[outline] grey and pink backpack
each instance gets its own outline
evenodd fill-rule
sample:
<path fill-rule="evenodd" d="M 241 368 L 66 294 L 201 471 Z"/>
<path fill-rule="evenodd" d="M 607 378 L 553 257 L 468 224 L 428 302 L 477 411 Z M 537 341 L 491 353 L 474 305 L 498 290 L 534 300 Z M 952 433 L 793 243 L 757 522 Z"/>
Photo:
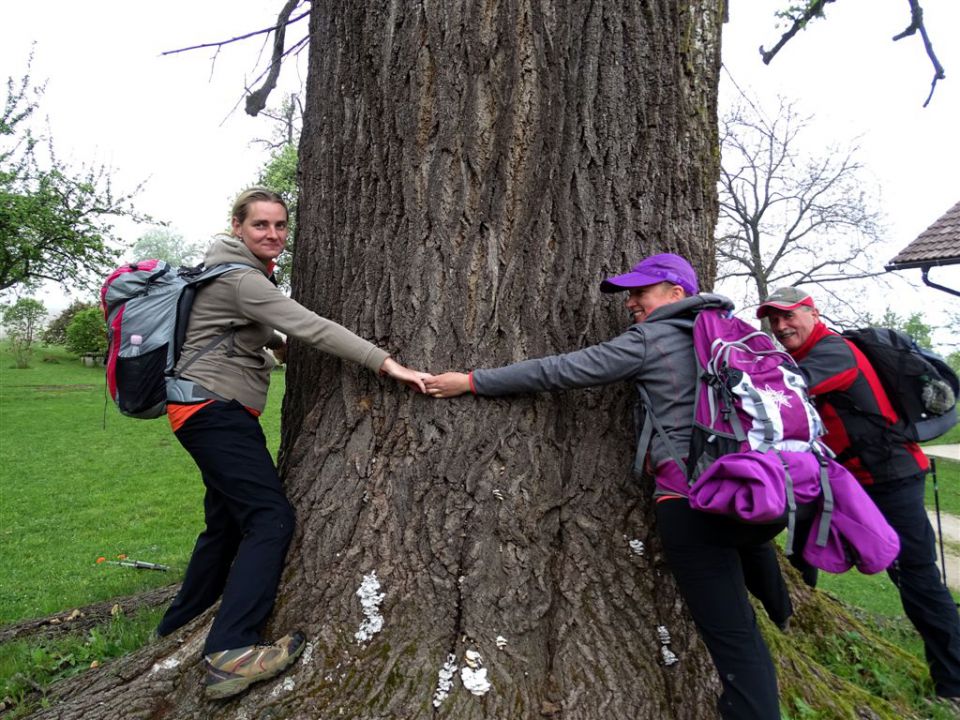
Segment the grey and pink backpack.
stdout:
<path fill-rule="evenodd" d="M 187 365 L 175 372 L 186 335 L 191 308 L 198 289 L 227 272 L 249 266 L 234 263 L 203 267 L 175 269 L 164 261 L 151 259 L 122 265 L 110 274 L 100 290 L 101 305 L 107 325 L 108 344 L 106 368 L 107 389 L 121 413 L 134 418 L 151 419 L 165 415 L 168 398 L 183 402 L 198 401 L 207 397 L 198 386 L 180 376 L 189 364 L 215 347 L 229 336 L 229 331 L 215 338 L 192 357 Z"/>
<path fill-rule="evenodd" d="M 694 320 L 674 319 L 661 321 L 692 331 L 698 374 L 691 445 L 682 452 L 672 443 L 640 390 L 647 411 L 637 457 L 656 431 L 668 449 L 671 459 L 656 470 L 659 489 L 686 495 L 695 510 L 732 516 L 751 523 L 787 522 L 786 553 L 792 554 L 798 510 L 817 515 L 810 541 L 802 538 L 804 555 L 818 566 L 836 573 L 838 567 L 857 565 L 863 572 L 879 572 L 895 559 L 899 546 L 896 535 L 857 482 L 833 459 L 818 438 L 825 432 L 819 415 L 807 394 L 806 381 L 792 356 L 776 348 L 771 338 L 721 308 L 699 310 Z M 842 486 L 843 498 L 835 498 L 835 487 Z M 839 506 L 842 517 L 834 518 Z"/>

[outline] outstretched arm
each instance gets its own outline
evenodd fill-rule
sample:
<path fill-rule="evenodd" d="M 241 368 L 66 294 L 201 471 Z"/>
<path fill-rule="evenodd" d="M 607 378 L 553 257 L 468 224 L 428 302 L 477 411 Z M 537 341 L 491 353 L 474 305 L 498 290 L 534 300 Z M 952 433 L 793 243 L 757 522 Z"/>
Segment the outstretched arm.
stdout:
<path fill-rule="evenodd" d="M 426 391 L 430 396 L 438 398 L 446 398 L 458 396 L 471 391 L 470 378 L 468 374 L 457 372 L 449 372 L 438 375 L 431 376 L 425 381 Z"/>
<path fill-rule="evenodd" d="M 449 372 L 434 376 L 426 383 L 427 393 L 433 397 L 453 397 L 469 392 L 485 396 L 499 396 L 511 394 L 590 387 L 624 380 L 633 376 L 642 368 L 645 358 L 645 335 L 635 326 L 612 340 L 569 353 L 522 361 L 498 368 L 478 369 L 470 373 Z"/>

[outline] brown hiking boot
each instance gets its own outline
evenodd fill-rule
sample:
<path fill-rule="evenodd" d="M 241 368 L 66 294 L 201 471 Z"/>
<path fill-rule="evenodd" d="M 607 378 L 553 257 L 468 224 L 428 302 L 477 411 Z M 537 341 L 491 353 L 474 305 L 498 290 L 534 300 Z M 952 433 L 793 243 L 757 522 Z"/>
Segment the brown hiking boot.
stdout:
<path fill-rule="evenodd" d="M 268 645 L 254 645 L 218 652 L 205 656 L 204 665 L 206 670 L 205 685 L 205 696 L 210 699 L 223 699 L 240 693 L 252 684 L 276 676 L 292 664 L 303 651 L 305 644 L 305 637 L 302 632 L 296 631 Z"/>

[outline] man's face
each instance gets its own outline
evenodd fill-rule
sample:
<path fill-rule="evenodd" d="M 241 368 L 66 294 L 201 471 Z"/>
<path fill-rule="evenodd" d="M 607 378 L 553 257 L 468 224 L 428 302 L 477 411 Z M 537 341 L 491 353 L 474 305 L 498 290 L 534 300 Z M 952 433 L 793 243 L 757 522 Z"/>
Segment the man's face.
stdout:
<path fill-rule="evenodd" d="M 685 297 L 685 293 L 682 287 L 665 282 L 630 289 L 625 305 L 629 312 L 633 313 L 634 323 L 642 323 L 655 310 L 664 305 L 679 301 Z"/>
<path fill-rule="evenodd" d="M 802 347 L 809 337 L 814 327 L 819 321 L 819 314 L 816 309 L 805 306 L 800 306 L 791 310 L 770 309 L 767 314 L 773 334 L 786 350 L 792 352 Z"/>

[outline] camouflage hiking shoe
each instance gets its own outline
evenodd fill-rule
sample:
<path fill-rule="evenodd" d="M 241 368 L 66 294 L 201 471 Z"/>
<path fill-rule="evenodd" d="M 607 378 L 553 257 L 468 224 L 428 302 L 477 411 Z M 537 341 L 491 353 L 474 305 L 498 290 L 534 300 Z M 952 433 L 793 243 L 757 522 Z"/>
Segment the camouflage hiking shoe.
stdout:
<path fill-rule="evenodd" d="M 305 636 L 301 631 L 297 631 L 283 637 L 269 645 L 254 645 L 218 652 L 205 656 L 204 663 L 206 671 L 205 684 L 205 696 L 210 699 L 222 699 L 238 694 L 254 683 L 274 677 L 291 665 L 303 651 L 305 644 Z"/>

